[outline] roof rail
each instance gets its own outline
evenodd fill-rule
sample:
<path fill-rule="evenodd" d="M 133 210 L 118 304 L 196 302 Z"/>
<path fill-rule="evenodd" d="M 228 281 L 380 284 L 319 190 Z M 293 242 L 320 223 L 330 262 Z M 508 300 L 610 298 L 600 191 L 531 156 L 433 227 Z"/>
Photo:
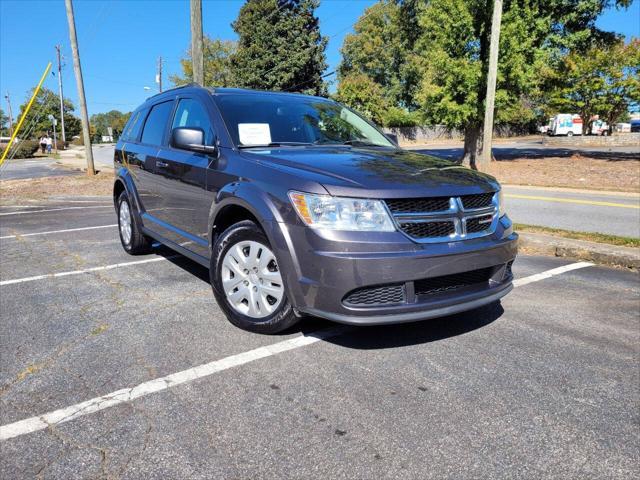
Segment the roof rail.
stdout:
<path fill-rule="evenodd" d="M 194 87 L 205 88 L 200 85 L 199 84 L 194 82 L 190 82 L 190 83 L 182 85 L 177 86 L 163 91 L 155 94 L 147 98 L 147 100 L 153 99 L 154 98 L 160 95 L 176 90 L 182 89 L 183 88 Z"/>

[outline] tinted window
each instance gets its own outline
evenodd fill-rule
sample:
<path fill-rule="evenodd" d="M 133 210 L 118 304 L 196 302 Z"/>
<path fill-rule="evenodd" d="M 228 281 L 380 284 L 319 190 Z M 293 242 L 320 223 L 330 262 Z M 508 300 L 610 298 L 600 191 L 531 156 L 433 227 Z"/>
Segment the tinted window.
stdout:
<path fill-rule="evenodd" d="M 181 99 L 176 110 L 172 126 L 172 129 L 178 127 L 201 128 L 205 134 L 205 145 L 213 145 L 214 139 L 214 133 L 209 116 L 204 107 L 201 103 L 193 99 Z"/>
<path fill-rule="evenodd" d="M 282 142 L 320 144 L 364 143 L 387 147 L 393 146 L 385 136 L 363 119 L 350 110 L 335 102 L 313 97 L 280 95 L 229 94 L 216 97 L 224 121 L 236 145 L 247 146 Z"/>
<path fill-rule="evenodd" d="M 145 117 L 147 110 L 139 110 L 134 112 L 129 120 L 126 125 L 120 138 L 121 140 L 129 142 L 137 140 L 142 126 L 143 121 Z"/>
<path fill-rule="evenodd" d="M 154 145 L 162 145 L 162 141 L 167 123 L 172 110 L 173 102 L 169 101 L 154 106 L 148 116 L 144 126 L 141 141 L 143 143 Z"/>

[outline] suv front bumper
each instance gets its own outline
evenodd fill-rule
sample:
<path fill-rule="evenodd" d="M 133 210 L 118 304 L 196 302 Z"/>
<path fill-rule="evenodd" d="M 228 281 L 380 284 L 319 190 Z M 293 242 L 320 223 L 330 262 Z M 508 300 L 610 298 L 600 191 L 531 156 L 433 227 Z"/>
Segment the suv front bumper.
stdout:
<path fill-rule="evenodd" d="M 476 239 L 437 244 L 416 244 L 398 232 L 379 233 L 318 231 L 305 227 L 273 222 L 269 226 L 269 233 L 292 306 L 301 312 L 347 324 L 369 325 L 408 322 L 444 316 L 476 308 L 495 301 L 507 294 L 512 288 L 511 264 L 517 254 L 517 235 L 512 230 L 510 222 L 506 218 L 492 235 Z M 359 303 L 349 302 L 350 298 L 360 298 Z"/>

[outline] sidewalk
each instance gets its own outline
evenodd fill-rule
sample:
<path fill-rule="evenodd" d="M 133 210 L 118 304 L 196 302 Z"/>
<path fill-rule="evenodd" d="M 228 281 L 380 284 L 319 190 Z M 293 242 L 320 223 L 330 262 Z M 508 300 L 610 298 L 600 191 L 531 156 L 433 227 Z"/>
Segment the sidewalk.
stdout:
<path fill-rule="evenodd" d="M 59 150 L 58 154 L 59 156 L 58 162 L 71 167 L 86 170 L 86 158 L 84 146 L 70 145 L 67 150 Z M 114 145 L 110 144 L 100 144 L 92 146 L 94 161 L 94 168 L 97 170 L 113 170 L 113 153 Z"/>

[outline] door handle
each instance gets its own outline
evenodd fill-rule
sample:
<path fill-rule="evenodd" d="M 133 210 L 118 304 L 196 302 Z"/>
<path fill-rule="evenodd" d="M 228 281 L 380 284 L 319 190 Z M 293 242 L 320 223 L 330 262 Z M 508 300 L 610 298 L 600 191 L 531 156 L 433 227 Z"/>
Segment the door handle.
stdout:
<path fill-rule="evenodd" d="M 157 160 L 156 162 L 156 166 L 159 167 L 164 168 L 169 166 L 169 164 L 165 162 Z"/>

